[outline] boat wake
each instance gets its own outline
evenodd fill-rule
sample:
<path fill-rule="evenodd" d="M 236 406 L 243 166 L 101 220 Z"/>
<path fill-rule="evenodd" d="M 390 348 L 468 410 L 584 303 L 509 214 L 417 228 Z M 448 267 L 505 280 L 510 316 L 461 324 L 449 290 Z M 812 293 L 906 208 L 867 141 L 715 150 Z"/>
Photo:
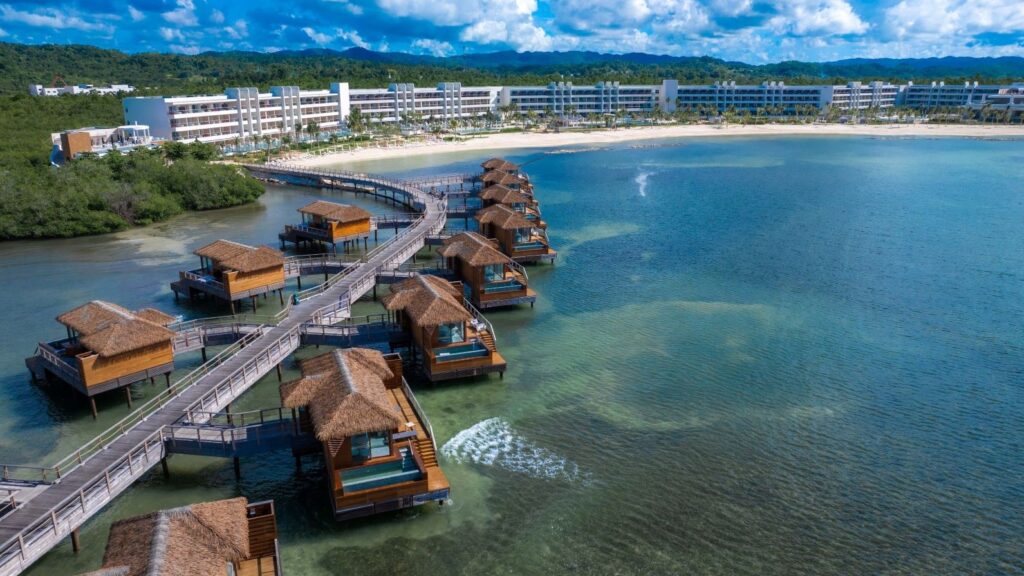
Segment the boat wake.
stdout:
<path fill-rule="evenodd" d="M 642 171 L 634 178 L 634 182 L 638 185 L 638 193 L 640 197 L 646 197 L 646 192 L 648 185 L 648 180 L 652 173 L 646 171 Z"/>
<path fill-rule="evenodd" d="M 572 481 L 586 480 L 586 476 L 576 464 L 547 449 L 537 446 L 520 435 L 503 418 L 490 418 L 461 431 L 453 437 L 440 450 L 447 458 L 460 463 L 470 463 L 496 467 L 537 478 Z"/>

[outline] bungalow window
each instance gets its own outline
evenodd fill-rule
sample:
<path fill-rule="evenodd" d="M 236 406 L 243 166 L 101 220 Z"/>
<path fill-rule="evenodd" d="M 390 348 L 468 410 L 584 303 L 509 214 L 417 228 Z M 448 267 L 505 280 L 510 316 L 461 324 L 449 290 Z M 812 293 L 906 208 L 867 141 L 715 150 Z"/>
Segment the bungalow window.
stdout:
<path fill-rule="evenodd" d="M 504 279 L 504 264 L 493 264 L 491 265 L 487 265 L 484 269 L 484 276 L 485 282 L 497 282 Z"/>
<path fill-rule="evenodd" d="M 513 203 L 512 207 L 515 211 L 520 212 L 520 213 L 525 212 L 525 204 L 523 203 Z"/>
<path fill-rule="evenodd" d="M 438 339 L 441 344 L 451 344 L 460 343 L 465 340 L 464 329 L 464 323 L 460 322 L 455 323 L 441 324 L 438 328 Z"/>
<path fill-rule="evenodd" d="M 389 442 L 389 433 L 385 432 L 370 432 L 351 437 L 351 448 L 352 456 L 354 461 L 360 461 L 375 458 L 389 456 L 391 452 Z"/>

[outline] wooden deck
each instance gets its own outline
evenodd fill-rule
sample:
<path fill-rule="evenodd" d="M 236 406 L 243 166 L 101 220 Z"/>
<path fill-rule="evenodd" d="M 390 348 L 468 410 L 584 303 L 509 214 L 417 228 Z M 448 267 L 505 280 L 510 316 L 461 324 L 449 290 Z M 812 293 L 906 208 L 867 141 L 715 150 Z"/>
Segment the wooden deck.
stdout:
<path fill-rule="evenodd" d="M 250 335 L 251 341 L 215 366 L 204 368 L 172 386 L 173 397 L 160 397 L 139 408 L 128 418 L 79 451 L 81 462 L 74 456 L 64 461 L 59 483 L 50 484 L 30 500 L 0 519 L 0 576 L 18 574 L 55 546 L 156 465 L 164 455 L 163 429 L 180 420 L 185 413 L 193 411 L 213 412 L 221 410 L 299 347 L 302 327 L 309 322 L 329 321 L 347 313 L 352 303 L 371 289 L 381 271 L 394 269 L 424 246 L 425 237 L 442 231 L 446 220 L 446 202 L 440 195 L 434 196 L 412 186 L 366 175 L 312 171 L 316 178 L 325 173 L 354 185 L 388 189 L 422 208 L 423 219 L 368 254 L 360 264 L 335 281 L 301 293 L 300 302 L 285 309 L 286 315 L 277 324 Z M 268 166 L 250 166 L 249 170 L 267 177 L 284 174 L 308 175 L 308 171 Z"/>

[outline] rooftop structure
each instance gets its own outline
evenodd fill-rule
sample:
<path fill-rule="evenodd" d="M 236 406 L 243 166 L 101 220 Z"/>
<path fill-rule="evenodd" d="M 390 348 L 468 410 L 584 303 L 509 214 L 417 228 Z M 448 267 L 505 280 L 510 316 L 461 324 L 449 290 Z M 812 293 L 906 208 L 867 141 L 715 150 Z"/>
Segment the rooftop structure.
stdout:
<path fill-rule="evenodd" d="M 281 401 L 285 407 L 304 410 L 309 416 L 317 439 L 321 442 L 330 473 L 331 499 L 335 517 L 342 520 L 433 502 L 443 503 L 449 496 L 449 483 L 437 463 L 436 450 L 428 422 L 424 422 L 411 391 L 403 381 L 401 358 L 396 355 L 386 356 L 375 350 L 352 348 L 332 351 L 300 362 L 301 378 L 280 385 Z"/>
<path fill-rule="evenodd" d="M 398 321 L 411 336 L 413 354 L 421 358 L 424 373 L 429 380 L 438 381 L 497 372 L 503 375 L 506 368 L 506 361 L 497 351 L 492 328 L 464 298 L 461 283 L 451 283 L 435 276 L 419 275 L 390 286 L 390 293 L 381 299 L 388 311 L 400 312 Z"/>
<path fill-rule="evenodd" d="M 51 133 L 51 139 L 53 146 L 53 152 L 50 159 L 62 162 L 71 160 L 83 154 L 93 154 L 102 156 L 112 151 L 126 152 L 141 147 L 149 147 L 158 143 L 152 137 L 148 126 L 140 124 L 133 124 L 111 128 L 89 127 Z"/>
<path fill-rule="evenodd" d="M 29 87 L 29 94 L 35 96 L 48 96 L 52 97 L 67 94 L 75 95 L 80 94 L 121 94 L 134 92 L 135 87 L 127 84 L 113 84 L 106 86 L 96 86 L 89 84 L 79 84 L 67 86 L 54 86 L 46 87 L 40 84 L 31 84 Z"/>
<path fill-rule="evenodd" d="M 81 576 L 203 576 L 280 575 L 281 571 L 277 551 L 276 518 L 272 501 L 250 504 L 244 497 L 194 504 L 120 520 L 111 525 L 102 568 Z"/>
<path fill-rule="evenodd" d="M 179 272 L 179 280 L 171 283 L 171 288 L 175 295 L 184 294 L 191 299 L 200 294 L 228 301 L 234 314 L 234 302 L 252 298 L 253 309 L 257 307 L 257 296 L 276 291 L 283 303 L 283 290 L 285 282 L 284 257 L 281 252 L 266 246 L 254 247 L 227 240 L 218 240 L 193 251 L 200 259 L 200 268 Z"/>
<path fill-rule="evenodd" d="M 88 397 L 94 418 L 96 414 L 95 394 L 119 388 L 125 388 L 127 403 L 131 405 L 130 384 L 164 375 L 169 386 L 169 375 L 173 370 L 173 341 L 175 333 L 167 328 L 176 318 L 149 307 L 134 312 L 109 302 L 94 300 L 58 316 L 56 320 L 67 327 L 67 337 L 61 340 L 39 343 L 37 354 L 26 361 L 34 376 L 41 378 L 51 375 L 61 380 Z"/>

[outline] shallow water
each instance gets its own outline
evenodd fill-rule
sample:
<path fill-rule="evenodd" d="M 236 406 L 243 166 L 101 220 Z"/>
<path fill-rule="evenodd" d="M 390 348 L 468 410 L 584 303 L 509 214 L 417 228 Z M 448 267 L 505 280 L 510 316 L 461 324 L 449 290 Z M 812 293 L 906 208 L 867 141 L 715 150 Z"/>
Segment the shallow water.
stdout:
<path fill-rule="evenodd" d="M 155 472 L 83 529 L 84 551 L 75 558 L 66 544 L 41 561 L 31 574 L 73 573 L 98 567 L 109 523 L 119 517 L 237 494 L 277 501 L 285 569 L 292 574 L 683 574 L 1020 573 L 1024 564 L 1024 392 L 1024 252 L 1024 142 L 947 139 L 897 140 L 858 138 L 730 139 L 576 153 L 509 152 L 533 176 L 559 257 L 556 265 L 529 267 L 531 285 L 540 293 L 536 307 L 490 313 L 510 369 L 506 376 L 417 389 L 438 436 L 442 465 L 452 484 L 453 503 L 337 525 L 330 517 L 323 468 L 309 460 L 298 478 L 288 452 L 242 461 L 243 479 L 235 482 L 229 461 L 172 457 L 170 481 Z M 153 228 L 100 238 L 0 245 L 0 267 L 8 303 L 0 353 L 0 456 L 5 461 L 48 461 L 124 414 L 120 396 L 101 402 L 101 420 L 93 424 L 82 398 L 28 384 L 22 361 L 37 340 L 60 335 L 54 315 L 89 298 L 102 297 L 133 307 L 152 305 L 191 316 L 219 311 L 175 305 L 166 286 L 197 245 L 224 234 L 241 241 L 270 243 L 311 190 L 272 189 L 259 206 L 192 215 Z M 360 170 L 413 174 L 473 170 L 481 155 L 461 154 L 349 165 Z M 238 403 L 238 409 L 277 405 L 276 379 L 269 377 Z"/>

